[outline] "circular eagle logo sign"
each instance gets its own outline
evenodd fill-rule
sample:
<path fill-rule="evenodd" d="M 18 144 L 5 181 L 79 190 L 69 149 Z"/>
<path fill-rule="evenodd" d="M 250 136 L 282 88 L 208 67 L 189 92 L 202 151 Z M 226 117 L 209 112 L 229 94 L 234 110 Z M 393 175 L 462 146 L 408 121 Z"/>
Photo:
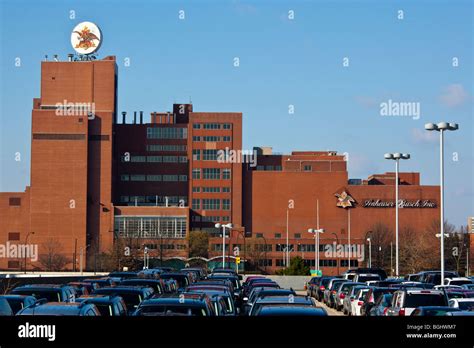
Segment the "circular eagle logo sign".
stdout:
<path fill-rule="evenodd" d="M 93 53 L 98 50 L 101 43 L 101 33 L 99 28 L 94 23 L 88 22 L 83 22 L 75 26 L 71 34 L 71 44 L 75 51 L 79 54 L 84 55 L 88 55 Z"/>

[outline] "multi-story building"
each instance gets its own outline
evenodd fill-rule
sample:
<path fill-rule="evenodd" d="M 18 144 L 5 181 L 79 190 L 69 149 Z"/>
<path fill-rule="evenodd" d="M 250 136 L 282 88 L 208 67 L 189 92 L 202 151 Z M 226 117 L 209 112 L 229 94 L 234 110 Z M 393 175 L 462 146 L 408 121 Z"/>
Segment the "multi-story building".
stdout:
<path fill-rule="evenodd" d="M 139 256 L 147 248 L 151 257 L 187 259 L 188 255 L 188 235 L 193 229 L 210 233 L 209 252 L 211 258 L 220 259 L 223 250 L 221 230 L 215 228 L 215 223 L 234 224 L 224 245 L 228 253 L 236 246 L 242 247 L 241 259 L 272 272 L 284 266 L 284 254 L 287 249 L 291 256 L 301 256 L 308 265 L 315 265 L 315 242 L 308 229 L 324 228 L 320 243 L 320 268 L 329 275 L 349 265 L 348 258 L 325 254 L 325 246 L 331 244 L 364 244 L 374 226 L 381 221 L 388 226 L 392 240 L 395 221 L 395 182 L 393 173 L 370 176 L 367 180 L 349 180 L 346 157 L 335 152 L 296 151 L 289 155 L 272 154 L 271 148 L 258 148 L 254 165 L 242 162 L 240 157 L 227 157 L 231 150 L 242 151 L 242 113 L 194 112 L 192 104 L 175 104 L 170 112 L 150 112 L 150 122 L 145 121 L 143 112 L 133 112 L 133 120 L 125 113 L 117 113 L 117 67 L 113 56 L 101 60 L 91 61 L 43 62 L 41 66 L 41 96 L 33 101 L 32 124 L 31 182 L 24 192 L 0 193 L 0 244 L 37 244 L 43 260 L 57 253 L 67 259 L 62 268 L 79 269 L 83 253 L 89 269 L 96 267 L 98 253 L 109 253 L 116 244 L 139 249 Z M 400 173 L 400 197 L 403 207 L 400 211 L 400 225 L 421 233 L 439 217 L 438 203 L 439 186 L 421 186 L 419 173 Z M 10 254 L 0 258 L 0 269 L 45 268 L 43 261 Z M 352 266 L 366 262 L 353 257 L 349 261 Z M 242 248 L 246 243 L 254 249 Z M 93 106 L 84 112 L 84 105 Z"/>

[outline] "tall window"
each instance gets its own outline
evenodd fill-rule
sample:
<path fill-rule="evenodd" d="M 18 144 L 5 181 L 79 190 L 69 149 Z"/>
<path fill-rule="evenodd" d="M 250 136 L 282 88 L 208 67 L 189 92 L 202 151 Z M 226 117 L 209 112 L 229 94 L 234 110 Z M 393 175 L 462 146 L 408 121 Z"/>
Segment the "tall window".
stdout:
<path fill-rule="evenodd" d="M 193 149 L 193 160 L 200 160 L 201 158 L 200 153 L 201 155 L 201 150 L 197 149 Z"/>
<path fill-rule="evenodd" d="M 212 160 L 217 160 L 217 151 L 219 150 L 212 149 L 210 150 L 203 150 L 203 160 L 207 161 Z"/>
<path fill-rule="evenodd" d="M 231 177 L 231 170 L 229 169 L 223 169 L 223 179 L 230 179 Z"/>
<path fill-rule="evenodd" d="M 203 210 L 220 210 L 220 200 L 218 199 L 202 199 L 202 204 Z"/>
<path fill-rule="evenodd" d="M 223 210 L 230 210 L 231 202 L 230 204 L 230 199 L 223 199 L 222 202 L 223 206 Z"/>
<path fill-rule="evenodd" d="M 200 179 L 201 177 L 201 169 L 197 168 L 199 169 L 193 169 L 192 174 L 193 179 Z"/>
<path fill-rule="evenodd" d="M 203 168 L 203 178 L 206 179 L 216 180 L 220 179 L 220 169 L 218 168 Z"/>
<path fill-rule="evenodd" d="M 199 210 L 200 208 L 200 199 L 192 199 L 192 209 Z"/>

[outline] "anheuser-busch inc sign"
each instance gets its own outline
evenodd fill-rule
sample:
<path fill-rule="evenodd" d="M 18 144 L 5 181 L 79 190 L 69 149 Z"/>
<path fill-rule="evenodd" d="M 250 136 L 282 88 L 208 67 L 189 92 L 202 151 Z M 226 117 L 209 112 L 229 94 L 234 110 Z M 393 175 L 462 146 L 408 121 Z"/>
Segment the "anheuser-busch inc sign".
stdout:
<path fill-rule="evenodd" d="M 399 200 L 398 207 L 401 208 L 436 208 L 437 206 L 436 202 L 432 200 Z M 390 208 L 395 207 L 395 200 L 368 199 L 364 200 L 363 207 L 366 208 Z"/>

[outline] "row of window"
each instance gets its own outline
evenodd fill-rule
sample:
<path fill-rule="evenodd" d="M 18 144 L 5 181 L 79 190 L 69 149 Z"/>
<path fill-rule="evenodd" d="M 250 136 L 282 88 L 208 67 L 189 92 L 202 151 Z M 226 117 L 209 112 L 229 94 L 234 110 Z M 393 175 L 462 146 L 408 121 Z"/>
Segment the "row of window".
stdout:
<path fill-rule="evenodd" d="M 198 123 L 194 123 L 193 125 L 193 129 L 208 129 L 206 130 L 212 129 L 210 130 L 219 129 L 230 129 L 232 128 L 232 124 L 228 123 L 220 124 L 222 123 L 202 123 L 204 124 Z"/>
<path fill-rule="evenodd" d="M 187 182 L 188 180 L 188 176 L 186 175 L 164 175 L 154 174 L 150 175 L 138 174 L 122 174 L 121 177 L 121 181 L 152 181 L 175 182 Z"/>
<path fill-rule="evenodd" d="M 218 168 L 196 168 L 192 170 L 192 179 L 196 179 L 217 180 L 222 179 L 226 180 L 231 179 L 231 169 L 227 168 L 222 169 Z"/>
<path fill-rule="evenodd" d="M 184 250 L 187 248 L 185 244 L 156 244 L 152 243 L 154 244 L 146 244 L 143 246 L 151 250 L 157 250 L 155 249 L 161 250 L 159 249 L 166 250 Z"/>
<path fill-rule="evenodd" d="M 164 205 L 168 204 L 171 205 L 175 205 L 179 204 L 185 206 L 187 205 L 187 196 L 161 196 L 155 195 L 157 196 L 120 196 L 120 202 L 125 203 L 148 203 L 153 204 Z"/>
<path fill-rule="evenodd" d="M 260 165 L 256 167 L 256 170 L 261 171 L 282 171 L 282 166 L 276 166 L 270 165 L 262 166 L 264 165 Z"/>
<path fill-rule="evenodd" d="M 187 163 L 188 159 L 187 160 L 187 156 L 130 156 L 126 156 L 125 155 L 121 156 L 121 162 L 142 163 L 146 162 L 151 163 Z"/>
<path fill-rule="evenodd" d="M 220 150 L 214 149 L 203 149 L 205 150 L 197 149 L 193 149 L 193 160 L 201 160 L 201 159 L 205 161 L 217 161 L 218 157 L 218 151 Z M 202 153 L 202 157 L 201 158 L 201 153 Z"/>
<path fill-rule="evenodd" d="M 147 130 L 147 139 L 187 139 L 187 128 L 183 127 L 148 127 Z"/>
<path fill-rule="evenodd" d="M 229 136 L 193 136 L 193 141 L 196 142 L 202 142 L 200 141 L 207 142 L 229 142 L 231 141 L 231 137 Z"/>
<path fill-rule="evenodd" d="M 221 193 L 219 192 L 227 193 L 231 192 L 231 191 L 230 187 L 196 187 L 196 186 L 192 188 L 192 191 L 195 193 L 201 193 L 199 192 L 208 193 Z"/>
<path fill-rule="evenodd" d="M 222 210 L 230 210 L 231 206 L 231 200 L 229 199 L 210 199 L 204 198 L 206 199 L 192 199 L 192 209 L 197 210 L 221 210 L 221 206 L 222 206 Z M 222 200 L 222 205 L 221 203 Z"/>
<path fill-rule="evenodd" d="M 229 222 L 230 220 L 230 216 L 200 216 L 196 215 L 191 218 L 193 222 L 215 222 L 213 223 L 220 222 Z"/>
<path fill-rule="evenodd" d="M 151 152 L 158 151 L 178 151 L 180 152 L 187 151 L 187 145 L 170 145 L 154 144 L 150 144 L 146 146 L 146 150 Z"/>

